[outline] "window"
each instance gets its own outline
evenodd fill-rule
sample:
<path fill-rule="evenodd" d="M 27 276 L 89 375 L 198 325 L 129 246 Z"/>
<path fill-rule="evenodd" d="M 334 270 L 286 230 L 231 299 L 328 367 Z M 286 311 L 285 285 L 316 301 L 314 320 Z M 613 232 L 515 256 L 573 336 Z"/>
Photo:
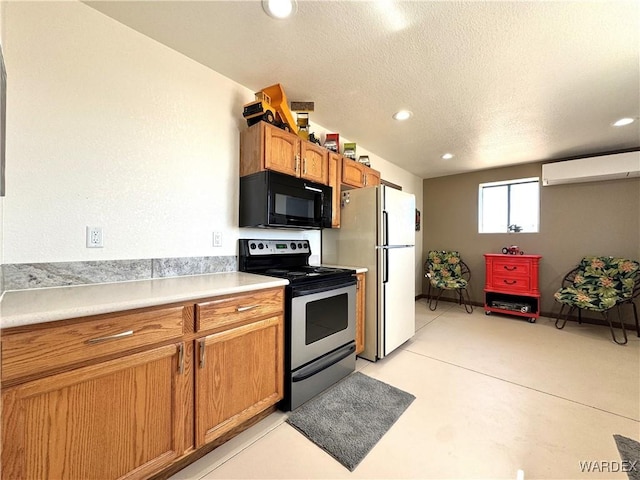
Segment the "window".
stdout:
<path fill-rule="evenodd" d="M 535 177 L 501 182 L 484 183 L 479 185 L 479 199 L 478 224 L 479 233 L 535 232 L 539 232 L 539 178 Z"/>

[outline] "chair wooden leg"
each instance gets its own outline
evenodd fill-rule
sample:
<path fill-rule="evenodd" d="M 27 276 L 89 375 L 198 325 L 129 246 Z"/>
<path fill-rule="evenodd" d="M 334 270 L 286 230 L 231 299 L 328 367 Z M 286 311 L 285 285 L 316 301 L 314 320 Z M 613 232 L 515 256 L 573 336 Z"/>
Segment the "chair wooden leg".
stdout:
<path fill-rule="evenodd" d="M 620 311 L 619 304 L 617 307 L 619 322 L 620 320 L 623 337 L 623 342 L 618 341 L 615 335 L 614 327 L 613 326 L 608 314 L 608 311 L 601 312 L 603 316 L 608 323 L 609 324 L 612 338 L 615 343 L 621 345 L 625 345 L 628 341 L 625 327 Z"/>

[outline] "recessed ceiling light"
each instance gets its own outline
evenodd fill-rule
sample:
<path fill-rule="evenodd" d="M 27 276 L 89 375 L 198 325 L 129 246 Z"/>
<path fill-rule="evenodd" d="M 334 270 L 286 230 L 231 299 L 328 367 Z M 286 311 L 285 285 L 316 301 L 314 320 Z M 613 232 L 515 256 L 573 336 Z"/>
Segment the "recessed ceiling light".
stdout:
<path fill-rule="evenodd" d="M 297 5 L 295 0 L 262 0 L 262 5 L 265 12 L 270 16 L 277 19 L 283 19 L 288 17 L 292 15 L 296 12 Z"/>
<path fill-rule="evenodd" d="M 401 121 L 409 119 L 413 114 L 410 111 L 406 110 L 401 110 L 392 115 L 395 120 Z"/>
<path fill-rule="evenodd" d="M 613 126 L 617 126 L 616 127 L 628 125 L 634 122 L 635 121 L 633 118 L 625 117 L 627 118 L 622 118 L 613 123 Z"/>
<path fill-rule="evenodd" d="M 450 153 L 444 153 L 441 158 L 445 160 L 448 160 L 454 157 L 454 155 Z"/>

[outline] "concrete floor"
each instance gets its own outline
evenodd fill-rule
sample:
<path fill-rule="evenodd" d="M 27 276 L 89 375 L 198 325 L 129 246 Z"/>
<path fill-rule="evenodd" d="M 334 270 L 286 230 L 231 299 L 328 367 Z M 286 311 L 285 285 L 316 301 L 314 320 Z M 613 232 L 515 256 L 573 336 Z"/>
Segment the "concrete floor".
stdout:
<path fill-rule="evenodd" d="M 416 335 L 388 357 L 375 363 L 358 359 L 357 370 L 413 394 L 417 398 L 352 473 L 286 423 L 287 413 L 277 412 L 175 475 L 171 479 L 298 479 L 302 478 L 437 479 L 480 478 L 503 479 L 575 479 L 628 478 L 621 470 L 621 460 L 612 435 L 617 434 L 640 440 L 640 339 L 631 331 L 626 347 L 613 344 L 608 327 L 569 322 L 564 330 L 557 330 L 552 319 L 541 318 L 533 325 L 518 317 L 494 314 L 487 317 L 477 306 L 471 316 L 456 304 L 441 302 L 436 312 L 429 312 L 424 299 L 416 302 Z M 581 463 L 589 462 L 598 472 L 582 472 Z"/>

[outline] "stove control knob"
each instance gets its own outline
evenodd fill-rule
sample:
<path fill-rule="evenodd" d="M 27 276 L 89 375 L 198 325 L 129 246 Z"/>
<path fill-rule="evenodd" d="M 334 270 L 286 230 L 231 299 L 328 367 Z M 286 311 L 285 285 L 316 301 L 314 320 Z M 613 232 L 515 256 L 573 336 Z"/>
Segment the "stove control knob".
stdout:
<path fill-rule="evenodd" d="M 298 243 L 298 248 L 302 249 L 303 247 L 302 243 Z"/>
<path fill-rule="evenodd" d="M 250 245 L 250 249 L 253 250 L 255 250 L 256 246 L 256 244 L 255 243 L 251 243 Z"/>
<path fill-rule="evenodd" d="M 296 244 L 292 242 L 290 245 L 290 248 L 293 250 L 297 249 L 296 248 Z"/>
<path fill-rule="evenodd" d="M 258 245 L 258 249 L 262 250 L 264 247 L 263 243 L 259 243 Z"/>

